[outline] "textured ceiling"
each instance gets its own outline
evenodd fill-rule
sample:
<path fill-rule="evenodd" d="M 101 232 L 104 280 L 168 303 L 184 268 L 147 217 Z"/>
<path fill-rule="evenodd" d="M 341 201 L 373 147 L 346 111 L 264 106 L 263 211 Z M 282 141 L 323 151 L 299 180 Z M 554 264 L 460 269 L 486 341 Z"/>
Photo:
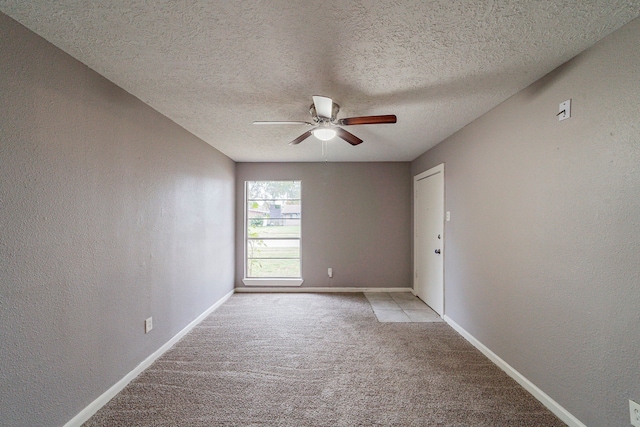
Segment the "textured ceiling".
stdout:
<path fill-rule="evenodd" d="M 640 0 L 576 0 L 554 1 L 508 0 L 427 0 L 399 1 L 355 0 L 299 1 L 107 0 L 92 2 L 80 0 L 0 0 L 1 10 L 237 161 L 409 161 L 640 14 Z M 340 117 L 396 113 L 398 124 L 350 126 L 348 130 L 366 141 L 355 148 L 338 139 L 329 142 L 323 151 L 322 143 L 313 137 L 294 147 L 286 143 L 307 130 L 304 126 L 253 126 L 253 120 L 309 120 L 308 109 L 314 94 L 329 96 L 341 106 Z"/>

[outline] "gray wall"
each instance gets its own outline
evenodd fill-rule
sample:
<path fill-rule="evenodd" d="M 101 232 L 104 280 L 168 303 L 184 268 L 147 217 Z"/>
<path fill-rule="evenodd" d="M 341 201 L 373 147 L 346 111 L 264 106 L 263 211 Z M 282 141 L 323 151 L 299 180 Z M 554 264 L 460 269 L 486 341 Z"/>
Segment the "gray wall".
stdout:
<path fill-rule="evenodd" d="M 637 19 L 469 125 L 412 162 L 413 176 L 444 161 L 446 185 L 446 210 L 451 211 L 451 222 L 446 223 L 445 286 L 445 313 L 588 426 L 629 426 L 628 398 L 640 402 L 640 102 L 640 20 Z M 559 102 L 573 98 L 573 117 L 560 123 L 556 118 Z"/>
<path fill-rule="evenodd" d="M 302 247 L 304 287 L 412 287 L 411 277 L 410 174 L 410 162 L 390 162 L 386 163 L 238 163 L 236 179 L 237 185 L 236 214 L 236 287 L 243 287 L 244 236 L 243 231 L 244 210 L 243 206 L 244 182 L 248 180 L 302 180 Z M 333 268 L 334 276 L 331 280 L 327 274 L 328 267 Z"/>
<path fill-rule="evenodd" d="M 233 288 L 235 163 L 225 156 L 4 15 L 0 14 L 0 303 L 0 424 L 7 426 L 61 426 Z M 145 336 L 142 321 L 152 315 L 155 329 Z"/>

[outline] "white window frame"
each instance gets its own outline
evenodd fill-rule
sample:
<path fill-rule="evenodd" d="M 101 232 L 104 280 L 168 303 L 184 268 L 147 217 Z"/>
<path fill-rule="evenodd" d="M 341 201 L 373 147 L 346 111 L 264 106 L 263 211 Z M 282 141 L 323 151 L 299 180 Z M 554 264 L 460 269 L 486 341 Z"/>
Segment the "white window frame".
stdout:
<path fill-rule="evenodd" d="M 258 180 L 244 181 L 244 200 L 243 198 L 244 210 L 243 228 L 244 238 L 244 248 L 243 253 L 244 255 L 243 282 L 245 286 L 280 287 L 298 287 L 302 285 L 304 281 L 303 277 L 295 278 L 247 278 L 248 260 L 248 255 L 247 250 L 249 237 L 247 231 L 247 226 L 249 217 L 248 190 L 248 186 L 250 182 L 263 181 L 300 181 L 301 192 L 300 197 L 301 212 L 300 219 L 300 224 L 302 224 L 302 182 L 299 180 Z M 300 272 L 302 277 L 302 234 L 298 237 L 300 248 Z M 291 238 L 286 239 L 291 240 Z"/>

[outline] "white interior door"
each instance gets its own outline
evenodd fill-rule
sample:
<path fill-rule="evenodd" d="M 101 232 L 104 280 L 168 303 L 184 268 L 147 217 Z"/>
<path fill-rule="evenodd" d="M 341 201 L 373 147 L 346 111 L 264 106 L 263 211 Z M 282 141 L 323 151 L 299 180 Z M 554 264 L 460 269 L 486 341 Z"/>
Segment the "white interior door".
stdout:
<path fill-rule="evenodd" d="M 444 313 L 443 252 L 444 233 L 444 163 L 414 177 L 414 266 L 414 293 L 442 317 Z"/>

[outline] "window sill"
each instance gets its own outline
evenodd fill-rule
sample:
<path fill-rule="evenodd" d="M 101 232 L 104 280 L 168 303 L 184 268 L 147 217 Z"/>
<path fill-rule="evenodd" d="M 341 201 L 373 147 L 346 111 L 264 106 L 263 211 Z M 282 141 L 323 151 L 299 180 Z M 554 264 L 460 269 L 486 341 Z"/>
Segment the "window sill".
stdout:
<path fill-rule="evenodd" d="M 283 287 L 296 287 L 301 286 L 304 280 L 301 278 L 282 278 L 278 279 L 264 278 L 244 278 L 243 282 L 245 286 L 260 286 Z"/>

